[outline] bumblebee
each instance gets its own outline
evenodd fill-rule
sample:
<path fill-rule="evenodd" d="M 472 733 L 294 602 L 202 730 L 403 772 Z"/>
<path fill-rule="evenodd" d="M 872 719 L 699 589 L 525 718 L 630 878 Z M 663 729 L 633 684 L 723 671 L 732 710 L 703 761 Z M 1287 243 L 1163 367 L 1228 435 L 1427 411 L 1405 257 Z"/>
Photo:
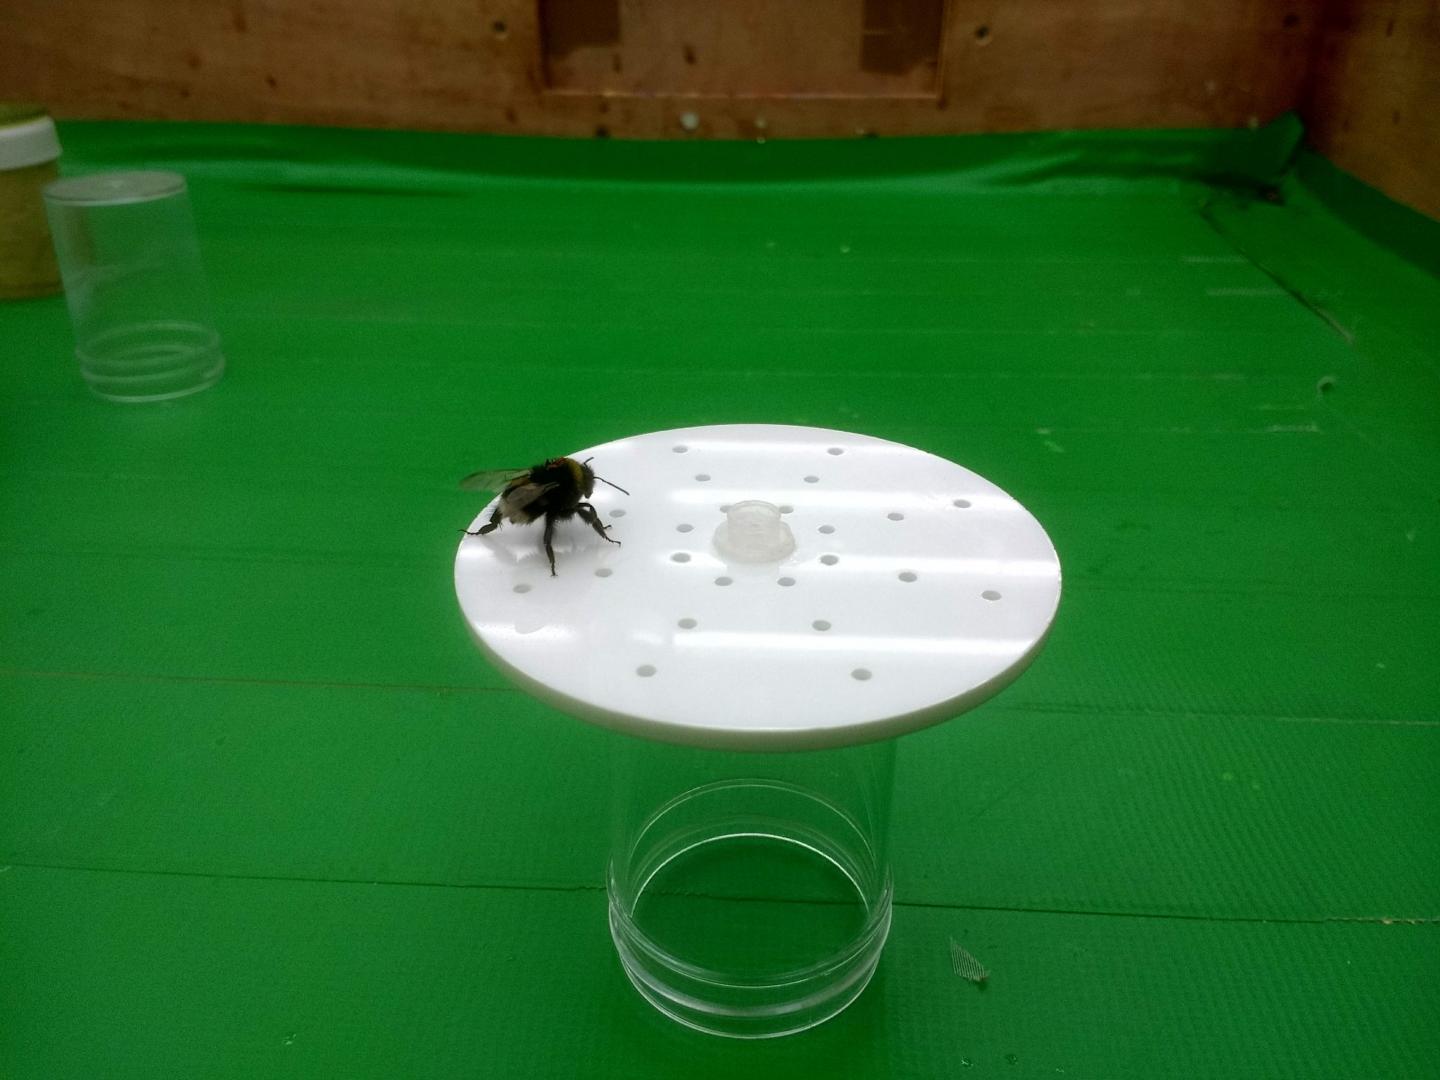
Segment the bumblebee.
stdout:
<path fill-rule="evenodd" d="M 556 523 L 577 515 L 608 543 L 621 543 L 607 535 L 608 526 L 601 523 L 595 509 L 588 501 L 597 479 L 628 495 L 628 491 L 595 474 L 588 464 L 591 459 L 581 462 L 568 457 L 552 458 L 528 469 L 478 471 L 464 478 L 459 485 L 465 491 L 501 491 L 500 499 L 488 523 L 474 531 L 466 530 L 466 535 L 486 535 L 506 521 L 524 525 L 543 517 L 545 524 L 543 541 L 553 577 L 556 573 L 552 541 Z"/>

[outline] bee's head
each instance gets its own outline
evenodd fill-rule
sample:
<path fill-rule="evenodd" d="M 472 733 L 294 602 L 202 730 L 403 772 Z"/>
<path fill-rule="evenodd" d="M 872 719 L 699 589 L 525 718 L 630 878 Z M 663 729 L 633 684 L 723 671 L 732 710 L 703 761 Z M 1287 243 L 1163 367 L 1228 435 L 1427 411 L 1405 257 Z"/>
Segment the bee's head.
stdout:
<path fill-rule="evenodd" d="M 578 462 L 573 459 L 564 459 L 566 463 L 571 469 L 582 497 L 589 498 L 593 493 L 596 478 L 594 471 L 589 467 L 589 458 L 584 462 Z"/>
<path fill-rule="evenodd" d="M 588 458 L 583 462 L 575 463 L 582 472 L 578 479 L 585 497 L 589 497 L 593 493 L 594 484 L 597 479 L 627 495 L 629 492 L 608 480 L 602 477 L 597 477 L 593 470 L 589 467 L 589 462 L 594 458 Z"/>

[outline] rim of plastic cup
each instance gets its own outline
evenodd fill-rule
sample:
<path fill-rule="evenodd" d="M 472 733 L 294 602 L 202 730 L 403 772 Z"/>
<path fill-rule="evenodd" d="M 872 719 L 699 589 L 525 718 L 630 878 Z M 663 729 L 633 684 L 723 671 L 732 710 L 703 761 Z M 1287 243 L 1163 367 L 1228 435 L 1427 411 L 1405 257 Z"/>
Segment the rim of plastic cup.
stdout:
<path fill-rule="evenodd" d="M 761 989 L 796 984 L 819 978 L 852 965 L 876 946 L 877 939 L 888 932 L 893 902 L 893 885 L 887 878 L 875 902 L 869 905 L 860 897 L 861 905 L 867 908 L 865 922 L 853 938 L 820 958 L 798 965 L 760 973 L 736 974 L 686 959 L 658 942 L 640 926 L 632 912 L 612 894 L 609 900 L 611 908 L 621 921 L 627 946 L 674 973 L 711 985 L 748 989 Z"/>
<path fill-rule="evenodd" d="M 48 202 L 65 205 L 88 206 L 104 206 L 153 201 L 183 193 L 187 187 L 184 177 L 177 173 L 165 171 L 116 171 L 62 179 L 45 186 L 44 195 Z"/>

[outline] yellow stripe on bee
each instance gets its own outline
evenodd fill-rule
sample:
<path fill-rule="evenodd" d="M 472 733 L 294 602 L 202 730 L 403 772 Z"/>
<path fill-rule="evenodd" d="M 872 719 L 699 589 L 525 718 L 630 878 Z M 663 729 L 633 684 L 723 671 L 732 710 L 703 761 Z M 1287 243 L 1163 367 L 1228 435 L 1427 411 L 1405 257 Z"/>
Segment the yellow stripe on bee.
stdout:
<path fill-rule="evenodd" d="M 563 460 L 573 476 L 574 481 L 578 490 L 583 490 L 583 474 L 581 464 L 573 459 L 567 457 Z"/>

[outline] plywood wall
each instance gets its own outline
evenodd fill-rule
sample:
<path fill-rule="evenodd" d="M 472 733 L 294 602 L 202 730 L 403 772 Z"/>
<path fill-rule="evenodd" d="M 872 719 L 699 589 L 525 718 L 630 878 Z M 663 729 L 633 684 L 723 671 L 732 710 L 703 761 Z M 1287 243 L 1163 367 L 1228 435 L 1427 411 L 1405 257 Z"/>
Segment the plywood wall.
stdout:
<path fill-rule="evenodd" d="M 1336 0 L 1329 7 L 1318 45 L 1303 112 L 1314 145 L 1335 163 L 1396 198 L 1440 219 L 1440 0 Z"/>
<path fill-rule="evenodd" d="M 747 138 L 926 134 L 1106 127 L 1252 126 L 1300 106 L 1323 151 L 1396 197 L 1440 215 L 1440 0 L 62 0 L 0 0 L 0 98 L 40 100 L 61 117 L 202 119 L 634 138 Z"/>
<path fill-rule="evenodd" d="M 1296 102 L 1317 27 L 1303 0 L 510 0 L 0 0 L 0 96 L 39 98 L 61 116 L 102 118 L 155 117 L 634 137 L 740 137 L 934 133 L 1110 126 L 1213 126 L 1266 121 Z"/>

